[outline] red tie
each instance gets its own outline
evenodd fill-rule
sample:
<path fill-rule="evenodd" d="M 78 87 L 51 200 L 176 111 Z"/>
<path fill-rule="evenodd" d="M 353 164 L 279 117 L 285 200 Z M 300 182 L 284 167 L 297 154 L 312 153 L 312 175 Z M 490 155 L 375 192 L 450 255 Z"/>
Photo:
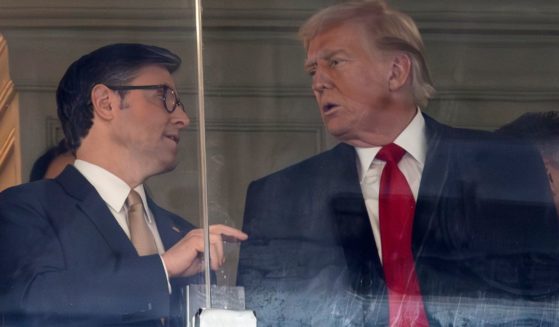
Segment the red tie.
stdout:
<path fill-rule="evenodd" d="M 406 151 L 394 143 L 384 146 L 375 157 L 386 162 L 381 176 L 379 198 L 379 220 L 381 240 L 383 267 L 388 293 L 390 326 L 406 327 L 411 326 L 429 326 L 425 312 L 416 275 L 411 247 L 412 226 L 415 209 L 415 201 L 410 188 L 404 176 L 397 166 Z"/>

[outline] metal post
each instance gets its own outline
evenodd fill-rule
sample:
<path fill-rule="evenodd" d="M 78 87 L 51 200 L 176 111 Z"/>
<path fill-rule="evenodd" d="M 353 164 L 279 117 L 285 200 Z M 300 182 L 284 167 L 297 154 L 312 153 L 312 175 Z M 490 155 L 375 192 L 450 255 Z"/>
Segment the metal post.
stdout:
<path fill-rule="evenodd" d="M 200 179 L 201 205 L 200 205 L 203 224 L 204 236 L 204 250 L 205 280 L 205 304 L 207 309 L 211 308 L 211 288 L 210 265 L 210 252 L 209 229 L 208 204 L 207 175 L 206 148 L 205 115 L 205 103 L 203 54 L 202 21 L 202 9 L 201 0 L 195 0 L 196 30 L 197 65 L 198 99 L 199 157 Z"/>

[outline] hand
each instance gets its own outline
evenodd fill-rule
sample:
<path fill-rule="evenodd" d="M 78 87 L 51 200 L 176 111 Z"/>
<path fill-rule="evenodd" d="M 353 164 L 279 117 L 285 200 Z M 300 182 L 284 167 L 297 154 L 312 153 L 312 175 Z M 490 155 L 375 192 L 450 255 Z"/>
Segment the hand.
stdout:
<path fill-rule="evenodd" d="M 204 238 L 202 229 L 194 229 L 184 236 L 181 240 L 162 255 L 163 260 L 169 277 L 184 277 L 193 275 L 203 271 L 204 268 L 202 255 L 204 250 Z M 225 238 L 237 241 L 244 241 L 249 237 L 240 230 L 224 225 L 218 224 L 209 226 L 210 238 L 210 266 L 212 270 L 217 270 L 223 264 L 225 259 L 223 253 L 223 239 Z"/>

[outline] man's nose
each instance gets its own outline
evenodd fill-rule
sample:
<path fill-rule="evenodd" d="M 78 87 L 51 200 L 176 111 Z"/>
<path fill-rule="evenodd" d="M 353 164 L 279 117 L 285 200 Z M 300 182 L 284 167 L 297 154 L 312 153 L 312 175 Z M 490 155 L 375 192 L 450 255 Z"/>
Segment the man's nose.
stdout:
<path fill-rule="evenodd" d="M 324 90 L 331 87 L 331 80 L 327 73 L 321 70 L 317 69 L 314 75 L 313 74 L 312 84 L 312 88 L 314 92 L 322 93 Z"/>
<path fill-rule="evenodd" d="M 190 119 L 186 112 L 181 108 L 177 107 L 175 111 L 171 114 L 172 116 L 172 123 L 180 128 L 184 128 L 190 124 Z"/>

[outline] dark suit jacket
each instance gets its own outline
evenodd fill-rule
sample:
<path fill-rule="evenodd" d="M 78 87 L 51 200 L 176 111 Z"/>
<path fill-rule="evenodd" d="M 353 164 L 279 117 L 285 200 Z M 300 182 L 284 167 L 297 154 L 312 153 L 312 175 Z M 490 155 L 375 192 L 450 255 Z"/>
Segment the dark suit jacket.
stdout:
<path fill-rule="evenodd" d="M 525 303 L 552 298 L 558 289 L 559 225 L 550 195 L 544 168 L 537 152 L 528 146 L 484 132 L 451 128 L 438 123 L 425 115 L 428 140 L 428 151 L 419 191 L 413 228 L 412 245 L 420 287 L 431 325 L 475 324 L 495 318 L 495 312 L 501 309 L 509 310 L 504 315 L 510 319 L 512 307 L 531 307 Z M 345 144 L 341 144 L 332 149 L 252 183 L 248 189 L 243 229 L 249 234 L 249 240 L 242 244 L 239 271 L 239 284 L 246 287 L 248 308 L 254 309 L 263 325 L 291 326 L 310 325 L 322 326 L 387 325 L 386 291 L 383 273 L 358 179 L 355 149 Z M 532 309 L 513 318 L 524 321 L 532 319 Z"/>
<path fill-rule="evenodd" d="M 7 325 L 25 326 L 29 325 L 44 326 L 93 326 L 131 324 L 135 326 L 158 326 L 161 317 L 169 317 L 177 312 L 172 308 L 173 299 L 169 294 L 167 281 L 162 263 L 159 255 L 140 257 L 96 190 L 73 166 L 69 166 L 55 180 L 45 180 L 14 187 L 0 193 L 0 311 L 8 318 Z M 159 207 L 148 198 L 149 206 L 153 213 L 164 247 L 169 248 L 193 227 L 181 218 Z"/>

